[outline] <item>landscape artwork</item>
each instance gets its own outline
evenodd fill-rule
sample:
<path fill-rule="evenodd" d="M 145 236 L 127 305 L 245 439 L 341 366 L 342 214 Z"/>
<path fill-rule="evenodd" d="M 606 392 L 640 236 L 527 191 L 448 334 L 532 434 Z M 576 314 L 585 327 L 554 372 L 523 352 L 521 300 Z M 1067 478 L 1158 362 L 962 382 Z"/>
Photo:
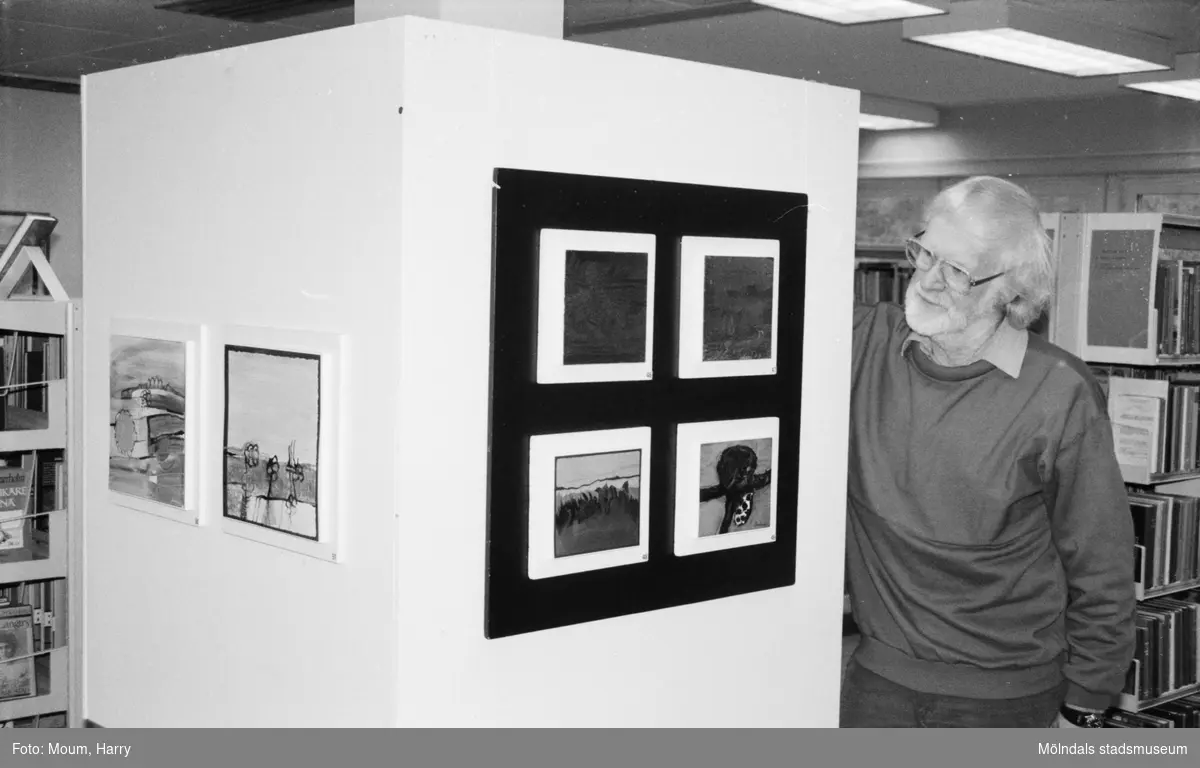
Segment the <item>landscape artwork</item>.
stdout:
<path fill-rule="evenodd" d="M 556 461 L 555 478 L 554 557 L 562 557 L 636 546 L 640 537 L 640 501 L 641 451 L 634 450 L 558 457 Z"/>
<path fill-rule="evenodd" d="M 312 540 L 318 540 L 318 504 L 321 356 L 262 348 L 226 345 L 224 472 L 224 516 Z"/>
<path fill-rule="evenodd" d="M 706 255 L 704 270 L 703 323 L 703 361 L 770 359 L 772 352 L 775 259 L 769 258 Z"/>
<path fill-rule="evenodd" d="M 643 380 L 652 377 L 652 341 L 654 320 L 655 238 L 654 234 L 545 229 L 540 232 L 538 256 L 537 341 L 536 375 L 538 384 Z"/>
<path fill-rule="evenodd" d="M 771 476 L 772 439 L 765 438 L 754 440 L 728 441 L 702 444 L 699 448 L 700 459 L 699 488 L 699 511 L 697 533 L 700 537 L 722 535 L 768 527 L 772 520 Z"/>
<path fill-rule="evenodd" d="M 649 490 L 650 427 L 636 427 L 529 436 L 527 574 L 532 580 L 639 563 L 648 559 L 649 520 L 646 507 Z"/>
<path fill-rule="evenodd" d="M 565 256 L 563 364 L 568 366 L 644 362 L 646 356 L 649 259 L 646 253 L 567 250 Z"/>
<path fill-rule="evenodd" d="M 179 508 L 185 507 L 186 454 L 185 427 L 188 417 L 186 384 L 187 346 L 185 342 L 113 334 L 110 345 L 110 431 L 109 488 L 114 492 Z"/>

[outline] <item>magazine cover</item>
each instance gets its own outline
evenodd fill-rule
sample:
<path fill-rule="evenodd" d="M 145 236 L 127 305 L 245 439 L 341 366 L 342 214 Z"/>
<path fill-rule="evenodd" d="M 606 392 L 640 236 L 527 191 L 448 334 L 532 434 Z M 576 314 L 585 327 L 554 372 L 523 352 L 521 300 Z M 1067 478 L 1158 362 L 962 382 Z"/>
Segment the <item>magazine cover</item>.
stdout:
<path fill-rule="evenodd" d="M 31 653 L 33 637 L 33 623 L 32 610 L 28 605 L 10 608 L 0 609 L 0 700 L 27 697 L 35 695 L 35 680 L 34 659 L 27 655 Z M 20 614 L 6 616 L 13 613 Z"/>
<path fill-rule="evenodd" d="M 20 549 L 30 545 L 29 538 L 32 526 L 29 518 L 33 473 L 32 469 L 16 467 L 0 467 L 0 551 Z"/>

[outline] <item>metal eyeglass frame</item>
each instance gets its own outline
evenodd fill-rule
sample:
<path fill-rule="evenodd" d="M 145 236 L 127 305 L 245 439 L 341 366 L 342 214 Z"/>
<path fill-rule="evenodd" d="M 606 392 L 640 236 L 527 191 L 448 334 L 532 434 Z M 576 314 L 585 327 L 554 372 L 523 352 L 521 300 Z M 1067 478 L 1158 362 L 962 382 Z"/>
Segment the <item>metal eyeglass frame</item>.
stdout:
<path fill-rule="evenodd" d="M 947 285 L 958 292 L 964 294 L 976 287 L 991 281 L 1009 272 L 1005 270 L 984 278 L 975 278 L 965 269 L 935 254 L 917 240 L 926 233 L 922 230 L 906 240 L 905 247 L 906 258 L 915 269 L 922 269 L 918 264 L 918 258 L 913 254 L 914 248 L 929 255 L 933 262 L 926 271 L 931 271 L 940 264 L 946 265 L 959 274 L 965 277 L 967 284 L 965 288 L 959 288 L 950 280 L 946 280 Z"/>

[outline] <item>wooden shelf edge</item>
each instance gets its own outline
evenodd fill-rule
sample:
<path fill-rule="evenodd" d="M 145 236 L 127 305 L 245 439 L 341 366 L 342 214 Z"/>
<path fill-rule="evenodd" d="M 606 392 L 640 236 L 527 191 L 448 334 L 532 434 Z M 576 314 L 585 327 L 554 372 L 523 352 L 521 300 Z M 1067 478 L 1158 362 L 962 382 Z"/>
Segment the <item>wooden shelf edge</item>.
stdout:
<path fill-rule="evenodd" d="M 51 690 L 44 694 L 30 697 L 0 701 L 0 722 L 26 717 L 67 711 L 68 696 L 67 691 L 67 645 L 50 650 L 50 670 Z"/>
<path fill-rule="evenodd" d="M 1136 697 L 1124 693 L 1120 694 L 1119 708 L 1126 711 L 1137 712 L 1160 705 L 1191 694 L 1200 692 L 1200 683 L 1192 685 L 1169 692 L 1153 699 L 1139 701 Z"/>

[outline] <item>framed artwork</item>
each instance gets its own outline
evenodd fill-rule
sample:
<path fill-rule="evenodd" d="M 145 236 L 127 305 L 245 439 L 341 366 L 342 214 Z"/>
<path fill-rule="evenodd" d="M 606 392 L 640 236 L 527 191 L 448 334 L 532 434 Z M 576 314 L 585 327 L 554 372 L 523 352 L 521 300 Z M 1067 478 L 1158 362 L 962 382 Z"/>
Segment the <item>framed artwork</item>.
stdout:
<path fill-rule="evenodd" d="M 779 242 L 775 240 L 683 236 L 680 243 L 680 303 L 678 375 L 682 378 L 771 375 L 776 373 L 777 336 L 775 332 L 779 308 Z"/>
<path fill-rule="evenodd" d="M 768 418 L 680 424 L 677 431 L 674 533 L 674 553 L 681 556 L 770 542 L 776 539 L 776 500 L 772 485 L 773 469 L 778 466 L 779 419 Z"/>
<path fill-rule="evenodd" d="M 795 583 L 808 196 L 801 193 L 502 168 L 495 170 L 486 553 L 483 622 L 484 637 L 494 639 L 782 587 Z M 735 443 L 753 451 L 755 468 L 748 482 L 760 483 L 744 521 L 726 534 L 701 535 L 725 502 L 712 499 L 700 506 L 701 491 L 720 483 L 700 470 L 712 470 L 726 446 Z M 578 337 L 568 342 L 565 307 L 573 291 L 601 309 L 582 312 Z M 681 494 L 691 503 L 694 535 L 676 547 L 677 501 Z M 605 358 L 567 360 L 566 349 L 591 350 L 597 341 L 625 343 L 620 359 L 609 344 Z M 742 339 L 741 344 L 703 346 L 705 318 L 711 328 Z M 744 471 L 749 455 L 739 449 L 728 453 L 722 472 L 733 462 Z M 693 376 L 681 376 L 684 344 L 692 344 Z M 694 454 L 686 485 L 679 478 L 681 457 Z M 597 291 L 567 286 L 570 269 Z M 616 268 L 609 254 L 646 254 Z M 738 423 L 744 430 L 723 433 L 711 424 Z M 568 263 L 567 251 L 598 255 Z M 646 311 L 630 311 L 644 290 Z M 705 275 L 713 280 L 705 307 Z M 695 441 L 687 453 L 678 445 L 685 439 Z M 644 360 L 630 361 L 645 344 Z"/>
<path fill-rule="evenodd" d="M 1142 174 L 1117 177 L 1111 186 L 1113 190 L 1109 211 L 1149 213 L 1163 213 L 1200 217 L 1200 172 L 1186 172 L 1154 175 Z"/>
<path fill-rule="evenodd" d="M 539 238 L 539 270 L 537 356 L 537 383 L 553 383 L 644 380 L 652 377 L 652 333 L 654 313 L 655 236 L 647 234 L 555 229 L 543 229 Z"/>
<path fill-rule="evenodd" d="M 194 526 L 201 523 L 198 467 L 200 422 L 200 354 L 205 331 L 202 326 L 137 319 L 112 319 L 110 323 L 109 360 L 109 393 L 110 397 L 108 483 L 110 502 Z"/>
<path fill-rule="evenodd" d="M 906 239 L 922 229 L 925 207 L 939 192 L 937 180 L 930 178 L 895 179 L 879 179 L 867 178 L 858 180 L 856 216 L 856 246 L 882 246 L 903 248 Z"/>
<path fill-rule="evenodd" d="M 528 564 L 529 578 L 537 579 L 638 563 L 649 558 L 649 516 L 646 510 L 649 490 L 650 431 L 649 427 L 534 436 L 530 438 Z"/>
<path fill-rule="evenodd" d="M 224 405 L 221 451 L 222 527 L 228 533 L 325 560 L 338 561 L 338 500 L 339 390 L 343 361 L 340 336 L 259 328 L 229 328 L 223 343 Z"/>

